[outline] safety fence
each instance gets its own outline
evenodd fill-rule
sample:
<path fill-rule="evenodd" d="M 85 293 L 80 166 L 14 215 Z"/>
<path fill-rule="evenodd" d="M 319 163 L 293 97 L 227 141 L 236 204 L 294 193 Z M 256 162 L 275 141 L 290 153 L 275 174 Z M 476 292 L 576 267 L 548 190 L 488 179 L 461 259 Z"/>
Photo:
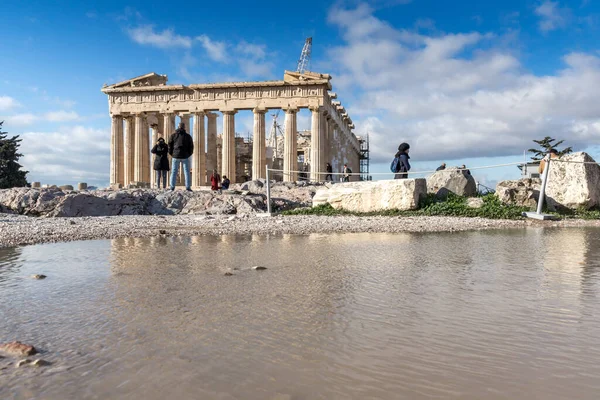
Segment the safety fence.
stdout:
<path fill-rule="evenodd" d="M 546 199 L 545 192 L 551 163 L 557 162 L 573 164 L 591 164 L 600 165 L 599 162 L 562 160 L 558 158 L 546 158 L 540 161 L 545 161 L 545 166 L 543 171 L 539 199 L 536 212 L 530 212 L 524 213 L 524 216 L 536 219 L 553 219 L 554 216 L 542 213 L 543 205 Z M 507 167 L 511 166 L 524 165 L 523 161 L 516 162 L 490 165 L 466 168 L 451 168 L 440 170 L 432 170 L 410 171 L 406 173 L 408 178 L 414 178 L 426 174 L 462 171 L 480 170 Z M 266 172 L 267 212 L 271 216 L 271 173 L 275 172 L 284 177 L 288 175 L 297 176 L 311 172 L 307 171 L 286 171 L 279 169 L 273 169 L 266 166 Z M 316 177 L 324 179 L 312 179 L 312 181 L 325 182 L 327 177 L 339 176 L 346 177 L 364 175 L 359 172 L 318 172 Z M 390 176 L 394 177 L 395 174 L 390 172 L 382 172 L 380 173 L 369 173 L 370 176 Z M 484 185 L 477 183 L 478 189 L 482 186 L 491 191 L 491 189 Z"/>

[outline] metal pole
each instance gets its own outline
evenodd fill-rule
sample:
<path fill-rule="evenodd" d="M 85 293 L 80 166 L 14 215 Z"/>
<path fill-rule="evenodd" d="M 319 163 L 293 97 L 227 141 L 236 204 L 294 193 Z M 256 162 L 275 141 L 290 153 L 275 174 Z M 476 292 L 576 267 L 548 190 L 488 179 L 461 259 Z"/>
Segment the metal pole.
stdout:
<path fill-rule="evenodd" d="M 538 202 L 537 209 L 537 214 L 541 214 L 542 212 L 543 205 L 545 198 L 545 191 L 548 178 L 548 175 L 550 167 L 551 160 L 550 156 L 549 156 L 544 169 Z"/>
<path fill-rule="evenodd" d="M 270 167 L 266 166 L 266 182 L 267 188 L 266 186 L 267 202 L 267 212 L 270 216 L 271 212 L 271 203 L 270 184 L 270 173 L 269 168 Z"/>

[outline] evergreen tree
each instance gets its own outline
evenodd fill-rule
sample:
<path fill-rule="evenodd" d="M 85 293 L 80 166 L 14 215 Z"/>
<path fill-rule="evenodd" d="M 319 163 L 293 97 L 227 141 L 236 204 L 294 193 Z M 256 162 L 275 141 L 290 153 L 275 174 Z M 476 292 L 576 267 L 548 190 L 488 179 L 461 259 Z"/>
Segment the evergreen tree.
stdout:
<path fill-rule="evenodd" d="M 562 150 L 558 150 L 557 147 L 562 144 L 565 140 L 561 140 L 555 143 L 556 139 L 547 136 L 540 140 L 532 140 L 542 148 L 536 149 L 533 148 L 528 150 L 528 152 L 533 153 L 532 160 L 537 161 L 542 160 L 545 155 L 549 153 L 550 150 L 557 149 L 559 157 L 568 154 L 572 152 L 572 147 L 567 147 Z"/>
<path fill-rule="evenodd" d="M 27 176 L 28 171 L 21 171 L 22 166 L 18 163 L 18 159 L 23 155 L 17 152 L 21 141 L 17 136 L 10 138 L 7 137 L 7 132 L 2 132 L 3 121 L 0 121 L 0 189 L 3 189 L 15 187 L 22 187 L 27 185 L 26 174 Z"/>

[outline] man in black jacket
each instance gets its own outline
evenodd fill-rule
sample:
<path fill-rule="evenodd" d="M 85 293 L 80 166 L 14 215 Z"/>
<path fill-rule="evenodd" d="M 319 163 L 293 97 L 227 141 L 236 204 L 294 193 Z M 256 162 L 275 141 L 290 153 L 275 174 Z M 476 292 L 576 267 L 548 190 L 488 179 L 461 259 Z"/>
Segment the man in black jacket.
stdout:
<path fill-rule="evenodd" d="M 174 191 L 178 172 L 180 163 L 181 164 L 184 172 L 186 191 L 191 191 L 190 166 L 190 158 L 193 153 L 194 147 L 192 137 L 185 131 L 185 125 L 182 121 L 176 130 L 169 139 L 169 153 L 172 157 L 172 164 L 170 182 L 170 187 L 171 191 Z"/>

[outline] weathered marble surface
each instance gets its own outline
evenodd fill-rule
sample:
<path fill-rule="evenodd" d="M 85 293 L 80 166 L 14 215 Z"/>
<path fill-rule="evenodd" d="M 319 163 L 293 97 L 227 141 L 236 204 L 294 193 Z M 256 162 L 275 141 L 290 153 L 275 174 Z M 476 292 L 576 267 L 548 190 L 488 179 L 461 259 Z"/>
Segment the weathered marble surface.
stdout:
<path fill-rule="evenodd" d="M 561 157 L 562 161 L 574 161 L 579 163 L 572 163 L 556 161 L 552 161 L 548 176 L 548 182 L 546 188 L 546 198 L 548 209 L 552 211 L 581 208 L 592 209 L 600 207 L 600 166 L 594 163 L 594 159 L 586 153 L 580 152 Z M 503 203 L 527 206 L 535 208 L 537 204 L 541 183 L 541 179 L 521 179 L 498 182 L 496 189 L 496 194 Z M 584 164 L 580 162 L 590 162 L 593 164 Z"/>
<path fill-rule="evenodd" d="M 55 217 L 111 216 L 124 215 L 228 214 L 266 213 L 266 188 L 264 179 L 240 184 L 231 185 L 231 190 L 220 193 L 205 190 L 190 192 L 179 190 L 173 192 L 155 189 L 127 189 L 111 190 L 73 191 L 56 188 L 19 188 L 0 190 L 0 212 L 32 216 Z M 272 206 L 275 211 L 311 206 L 313 197 L 318 188 L 326 186 L 322 184 L 311 184 L 303 182 L 272 183 L 271 192 Z"/>
<path fill-rule="evenodd" d="M 581 207 L 588 209 L 596 208 L 600 207 L 600 166 L 596 164 L 567 163 L 558 161 L 553 161 L 549 171 L 546 192 L 549 210 L 559 210 L 564 208 L 573 209 Z M 565 161 L 588 162 L 595 162 L 593 158 L 586 153 L 582 152 L 578 152 L 564 156 L 560 159 Z"/>
<path fill-rule="evenodd" d="M 536 207 L 541 183 L 541 179 L 531 179 L 527 178 L 526 179 L 499 181 L 496 187 L 496 194 L 504 204 L 512 204 L 520 206 L 524 206 L 534 208 Z"/>
<path fill-rule="evenodd" d="M 329 188 L 326 187 L 318 190 L 313 199 L 313 206 L 316 206 L 327 203 L 337 209 L 343 209 L 355 212 L 368 212 L 397 209 L 400 210 L 414 210 L 418 208 L 420 199 L 426 195 L 427 188 L 425 179 L 400 179 L 398 180 L 371 181 L 340 183 L 334 185 Z"/>
<path fill-rule="evenodd" d="M 440 189 L 444 188 L 452 192 L 457 195 L 471 197 L 477 195 L 477 185 L 473 176 L 463 171 L 453 168 L 448 168 L 444 170 L 436 172 L 427 178 L 427 192 L 437 194 Z"/>

